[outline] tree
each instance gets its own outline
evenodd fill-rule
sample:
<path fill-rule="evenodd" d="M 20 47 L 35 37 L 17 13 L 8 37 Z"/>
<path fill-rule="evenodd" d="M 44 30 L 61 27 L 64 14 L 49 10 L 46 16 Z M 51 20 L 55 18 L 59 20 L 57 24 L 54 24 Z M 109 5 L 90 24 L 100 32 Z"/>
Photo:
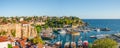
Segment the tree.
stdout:
<path fill-rule="evenodd" d="M 0 32 L 0 37 L 2 34 L 2 32 Z"/>
<path fill-rule="evenodd" d="M 2 35 L 6 35 L 7 32 L 6 31 L 2 31 Z"/>
<path fill-rule="evenodd" d="M 108 38 L 103 38 L 105 39 L 99 39 L 95 41 L 94 42 L 92 48 L 117 48 L 117 42 L 113 40 Z"/>
<path fill-rule="evenodd" d="M 2 23 L 5 24 L 7 23 L 7 19 L 5 18 L 3 18 Z"/>
<path fill-rule="evenodd" d="M 65 25 L 72 25 L 70 24 L 75 25 L 82 25 L 82 21 L 77 17 L 63 17 L 65 18 L 52 17 L 51 19 L 47 19 L 45 26 L 46 24 L 48 27 L 55 28 L 61 28 Z"/>
<path fill-rule="evenodd" d="M 44 41 L 38 36 L 32 39 L 31 40 L 32 43 L 36 44 L 40 43 L 44 44 Z"/>
<path fill-rule="evenodd" d="M 45 24 L 44 26 L 43 24 L 43 28 L 47 29 L 48 27 L 49 26 Z"/>
<path fill-rule="evenodd" d="M 12 45 L 10 44 L 8 44 L 8 48 L 12 48 Z"/>
<path fill-rule="evenodd" d="M 36 25 L 35 28 L 37 31 L 37 35 L 39 36 L 40 31 L 41 33 L 42 27 L 40 25 Z"/>
<path fill-rule="evenodd" d="M 92 43 L 89 43 L 88 47 L 89 45 L 89 48 L 92 48 Z"/>
<path fill-rule="evenodd" d="M 11 30 L 11 33 L 14 38 L 16 35 L 16 34 L 15 30 Z"/>

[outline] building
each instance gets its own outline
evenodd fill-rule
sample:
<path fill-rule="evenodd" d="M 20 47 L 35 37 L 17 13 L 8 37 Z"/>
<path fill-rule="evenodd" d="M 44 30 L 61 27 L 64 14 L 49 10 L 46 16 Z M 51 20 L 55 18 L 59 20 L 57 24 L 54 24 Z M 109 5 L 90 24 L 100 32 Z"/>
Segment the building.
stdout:
<path fill-rule="evenodd" d="M 8 48 L 8 44 L 12 44 L 8 41 L 4 41 L 6 42 L 0 42 L 0 48 Z"/>
<path fill-rule="evenodd" d="M 41 22 L 36 21 L 35 23 L 34 21 L 30 22 L 24 21 L 24 18 L 20 18 L 20 20 L 16 23 L 11 23 L 1 24 L 0 27 L 0 36 L 4 36 L 2 35 L 9 36 L 13 36 L 13 34 L 15 34 L 14 38 L 15 37 L 19 37 L 17 38 L 26 37 L 35 37 L 37 34 L 37 32 L 35 28 L 34 29 L 34 25 L 33 27 L 32 24 L 41 25 L 45 24 L 46 23 L 41 21 Z M 15 33 L 12 32 L 14 31 Z M 4 33 L 4 34 L 3 35 L 3 33 Z"/>

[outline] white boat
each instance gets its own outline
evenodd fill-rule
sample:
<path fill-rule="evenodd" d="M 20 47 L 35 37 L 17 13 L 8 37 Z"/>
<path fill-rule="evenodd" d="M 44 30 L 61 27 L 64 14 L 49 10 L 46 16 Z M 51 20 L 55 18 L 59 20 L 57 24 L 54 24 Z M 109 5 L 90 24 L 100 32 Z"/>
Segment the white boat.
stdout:
<path fill-rule="evenodd" d="M 99 32 L 102 30 L 99 28 L 95 28 L 94 31 Z"/>
<path fill-rule="evenodd" d="M 64 46 L 64 48 L 69 48 L 70 44 L 70 42 L 66 42 Z"/>
<path fill-rule="evenodd" d="M 76 43 L 75 42 L 71 42 L 71 46 L 72 48 L 76 48 Z"/>
<path fill-rule="evenodd" d="M 88 46 L 88 41 L 86 40 L 82 42 L 84 43 L 83 44 L 84 46 Z"/>
<path fill-rule="evenodd" d="M 78 40 L 78 46 L 82 46 L 83 43 L 82 40 Z"/>
<path fill-rule="evenodd" d="M 90 38 L 97 38 L 95 37 L 97 36 L 94 35 L 90 36 Z"/>
<path fill-rule="evenodd" d="M 107 28 L 102 28 L 99 30 L 104 31 L 110 31 L 110 28 L 105 27 Z"/>
<path fill-rule="evenodd" d="M 105 38 L 107 36 L 102 34 L 100 35 L 96 35 L 97 40 L 98 39 Z"/>
<path fill-rule="evenodd" d="M 100 29 L 96 29 L 97 32 L 100 32 Z"/>
<path fill-rule="evenodd" d="M 55 45 L 60 46 L 63 44 L 61 43 L 63 42 L 59 41 L 55 43 Z"/>
<path fill-rule="evenodd" d="M 64 30 L 62 30 L 58 32 L 61 34 L 66 34 L 66 31 Z"/>

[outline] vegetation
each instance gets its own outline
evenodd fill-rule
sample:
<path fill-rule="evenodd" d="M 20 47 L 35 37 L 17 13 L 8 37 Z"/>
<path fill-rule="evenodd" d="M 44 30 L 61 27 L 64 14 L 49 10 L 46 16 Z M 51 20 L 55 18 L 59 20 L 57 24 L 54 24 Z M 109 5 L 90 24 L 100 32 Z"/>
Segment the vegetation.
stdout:
<path fill-rule="evenodd" d="M 113 40 L 108 38 L 103 38 L 105 39 L 99 39 L 95 41 L 94 42 L 94 46 L 93 44 L 92 48 L 117 48 L 117 42 Z"/>
<path fill-rule="evenodd" d="M 10 44 L 8 44 L 8 48 L 12 48 L 12 45 Z"/>
<path fill-rule="evenodd" d="M 92 48 L 92 43 L 89 43 L 88 47 L 89 45 L 89 48 Z"/>
<path fill-rule="evenodd" d="M 35 44 L 41 43 L 44 44 L 44 42 L 40 37 L 36 37 L 32 39 L 31 38 L 31 42 Z"/>
<path fill-rule="evenodd" d="M 84 23 L 81 21 L 82 20 L 77 17 L 70 16 L 70 17 L 65 16 L 63 17 L 56 17 L 42 16 L 34 16 L 28 17 L 25 16 L 23 17 L 24 16 L 20 17 L 15 16 L 17 17 L 0 17 L 0 22 L 1 24 L 14 23 L 19 23 L 20 21 L 19 22 L 20 18 L 24 18 L 24 21 L 31 22 L 35 22 L 33 23 L 38 22 L 46 22 L 46 25 L 45 23 L 44 28 L 52 27 L 55 28 L 59 27 L 59 28 L 64 26 L 65 25 L 80 25 Z"/>
<path fill-rule="evenodd" d="M 0 34 L 0 36 L 6 35 L 7 32 L 5 31 L 1 31 Z"/>
<path fill-rule="evenodd" d="M 11 33 L 14 38 L 16 35 L 16 34 L 15 30 L 11 30 Z"/>
<path fill-rule="evenodd" d="M 2 32 L 0 32 L 0 37 L 2 34 Z"/>
<path fill-rule="evenodd" d="M 35 25 L 35 29 L 37 30 L 37 37 L 36 37 L 32 39 L 31 38 L 31 42 L 35 44 L 42 43 L 43 45 L 44 41 L 40 38 L 42 37 L 39 37 L 40 31 L 41 33 L 42 27 L 39 25 Z"/>
<path fill-rule="evenodd" d="M 4 31 L 3 30 L 2 35 L 6 35 L 6 33 L 8 32 Z"/>
<path fill-rule="evenodd" d="M 35 28 L 37 31 L 37 35 L 38 37 L 40 33 L 42 29 L 42 27 L 40 25 L 36 25 Z"/>
<path fill-rule="evenodd" d="M 70 26 L 75 25 L 82 25 L 84 23 L 77 17 L 52 17 L 52 19 L 48 18 L 45 25 L 46 25 L 52 28 L 61 28 L 65 26 L 63 25 L 72 25 Z"/>
<path fill-rule="evenodd" d="M 27 17 L 23 16 L 25 17 L 21 16 L 23 17 L 19 17 L 15 16 L 17 17 L 0 17 L 0 26 L 2 24 L 15 23 L 20 23 L 20 18 L 24 18 L 24 21 L 31 23 L 32 21 L 33 25 L 32 26 L 36 29 L 37 33 L 37 35 L 38 37 L 43 27 L 44 29 L 51 28 L 61 28 L 65 26 L 66 25 L 71 25 L 69 26 L 78 25 L 82 25 L 83 24 L 82 20 L 77 17 L 71 17 L 73 16 L 67 17 L 68 16 L 60 17 L 55 17 L 41 16 L 33 16 L 29 17 L 25 16 Z M 34 39 L 33 40 L 34 43 L 43 42 L 41 38 L 37 37 Z M 36 25 L 37 23 L 35 22 L 45 22 L 45 24 L 43 25 Z M 16 32 L 15 31 L 11 31 L 12 36 L 15 37 L 16 35 L 15 36 Z M 7 32 L 4 31 L 0 32 L 0 35 L 5 35 L 6 33 Z M 23 33 L 22 32 L 22 34 L 23 34 Z"/>

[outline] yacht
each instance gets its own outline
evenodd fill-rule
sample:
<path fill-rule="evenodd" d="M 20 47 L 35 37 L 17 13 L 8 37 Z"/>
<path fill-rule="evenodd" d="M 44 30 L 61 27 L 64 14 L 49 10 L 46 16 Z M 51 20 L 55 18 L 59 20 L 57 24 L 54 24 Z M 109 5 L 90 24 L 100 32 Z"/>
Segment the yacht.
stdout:
<path fill-rule="evenodd" d="M 58 31 L 60 34 L 66 34 L 66 31 L 64 30 Z"/>
<path fill-rule="evenodd" d="M 89 44 L 87 40 L 84 40 L 83 43 L 83 48 L 88 48 L 88 44 Z"/>
<path fill-rule="evenodd" d="M 71 42 L 71 46 L 72 48 L 76 48 L 76 42 Z"/>
<path fill-rule="evenodd" d="M 95 37 L 97 36 L 94 35 L 90 36 L 90 38 L 97 38 Z"/>
<path fill-rule="evenodd" d="M 62 41 L 57 41 L 55 44 L 55 45 L 60 46 L 62 45 Z"/>
<path fill-rule="evenodd" d="M 82 40 L 80 38 L 78 41 L 78 46 L 82 46 L 83 44 Z"/>
<path fill-rule="evenodd" d="M 64 46 L 64 48 L 69 48 L 70 46 L 70 42 L 66 42 Z"/>
<path fill-rule="evenodd" d="M 108 35 L 100 34 L 102 35 L 96 35 L 96 38 L 99 39 L 104 38 Z"/>

